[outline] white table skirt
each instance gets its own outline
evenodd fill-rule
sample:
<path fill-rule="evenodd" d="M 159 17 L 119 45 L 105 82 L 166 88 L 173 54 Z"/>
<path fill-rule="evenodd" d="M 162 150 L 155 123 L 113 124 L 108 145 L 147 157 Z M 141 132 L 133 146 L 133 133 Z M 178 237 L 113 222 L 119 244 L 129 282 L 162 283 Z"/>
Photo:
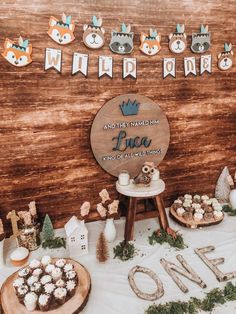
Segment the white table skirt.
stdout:
<path fill-rule="evenodd" d="M 159 227 L 157 219 L 151 219 L 140 221 L 135 223 L 135 246 L 139 251 L 137 256 L 132 261 L 122 262 L 113 258 L 112 248 L 123 239 L 124 229 L 124 218 L 115 222 L 117 228 L 118 234 L 117 240 L 110 247 L 110 258 L 107 263 L 101 264 L 97 262 L 95 253 L 96 249 L 96 243 L 99 233 L 104 229 L 104 222 L 100 221 L 87 224 L 89 231 L 89 255 L 80 258 L 79 262 L 85 266 L 91 274 L 92 284 L 92 289 L 86 308 L 81 312 L 84 314 L 143 314 L 146 309 L 153 303 L 140 299 L 134 294 L 129 285 L 127 277 L 129 271 L 133 266 L 138 265 L 148 267 L 158 274 L 164 285 L 165 293 L 163 297 L 155 302 L 160 303 L 173 300 L 187 300 L 192 296 L 203 298 L 205 293 L 216 287 L 223 287 L 226 283 L 219 283 L 212 272 L 206 266 L 194 252 L 194 248 L 197 248 L 209 245 L 216 245 L 216 250 L 207 256 L 214 258 L 219 257 L 225 257 L 225 264 L 218 266 L 224 272 L 236 271 L 236 217 L 227 217 L 227 214 L 225 220 L 219 225 L 200 230 L 194 230 L 186 229 L 178 225 L 169 219 L 172 228 L 181 231 L 188 248 L 178 251 L 166 245 L 160 245 L 150 246 L 148 243 L 148 236 Z M 181 280 L 189 287 L 189 293 L 185 294 L 178 288 L 161 266 L 159 261 L 161 257 L 165 257 L 167 260 L 178 263 L 175 257 L 177 253 L 182 254 L 188 262 L 207 284 L 207 288 L 203 289 L 185 278 L 180 276 Z M 6 242 L 7 266 L 0 270 L 0 284 L 12 273 L 18 269 L 9 265 L 9 255 L 13 248 L 12 244 L 8 239 Z M 136 274 L 136 281 L 139 287 L 144 291 L 151 292 L 154 288 L 154 284 L 150 278 L 142 274 Z M 226 312 L 232 314 L 236 313 L 236 302 L 229 302 L 223 306 L 218 306 L 213 313 L 218 314 Z M 32 253 L 30 259 L 39 257 L 49 253 L 40 248 L 40 249 Z M 51 256 L 68 256 L 64 249 L 62 250 L 53 250 Z M 56 232 L 63 234 L 63 228 Z M 231 281 L 236 284 L 236 279 Z"/>

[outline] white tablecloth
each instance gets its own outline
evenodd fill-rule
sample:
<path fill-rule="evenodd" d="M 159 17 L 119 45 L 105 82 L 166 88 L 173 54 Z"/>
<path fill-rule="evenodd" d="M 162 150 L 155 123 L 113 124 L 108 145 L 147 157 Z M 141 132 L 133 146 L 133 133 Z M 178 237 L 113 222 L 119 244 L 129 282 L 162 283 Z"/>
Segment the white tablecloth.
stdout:
<path fill-rule="evenodd" d="M 167 245 L 158 245 L 152 246 L 148 244 L 148 236 L 159 227 L 158 219 L 151 219 L 140 221 L 135 223 L 135 239 L 134 244 L 139 251 L 137 256 L 131 261 L 123 262 L 113 258 L 112 248 L 123 239 L 125 219 L 121 219 L 115 222 L 117 230 L 117 240 L 110 245 L 110 258 L 104 265 L 97 262 L 95 253 L 97 237 L 104 227 L 104 221 L 90 223 L 86 224 L 89 230 L 89 255 L 80 258 L 79 262 L 85 266 L 91 274 L 92 284 L 92 290 L 87 304 L 82 314 L 142 314 L 154 302 L 149 302 L 138 298 L 130 288 L 127 277 L 129 271 L 133 266 L 138 265 L 148 267 L 158 274 L 164 285 L 165 293 L 163 297 L 155 302 L 162 303 L 172 300 L 187 300 L 192 296 L 203 298 L 205 293 L 216 287 L 223 287 L 226 283 L 219 283 L 213 274 L 194 252 L 194 248 L 197 248 L 209 245 L 215 245 L 217 250 L 207 255 L 212 258 L 221 257 L 225 257 L 225 264 L 218 266 L 224 272 L 236 271 L 236 217 L 227 217 L 227 214 L 225 219 L 221 224 L 200 230 L 194 230 L 186 229 L 176 224 L 169 218 L 171 227 L 176 230 L 180 230 L 188 247 L 182 251 L 177 251 Z M 189 291 L 186 295 L 178 288 L 160 264 L 160 258 L 164 257 L 168 260 L 179 264 L 175 257 L 178 253 L 182 254 L 187 261 L 202 278 L 207 283 L 207 288 L 203 289 L 185 278 L 180 276 L 181 280 L 188 286 Z M 9 254 L 13 249 L 12 243 L 8 240 L 6 244 L 7 262 L 7 266 L 0 270 L 0 283 L 1 283 L 17 269 L 9 265 Z M 150 278 L 142 274 L 136 274 L 136 281 L 139 287 L 144 291 L 151 292 L 154 288 L 154 284 Z M 217 314 L 226 312 L 230 314 L 236 313 L 236 302 L 229 302 L 223 306 L 219 306 L 212 312 Z M 30 259 L 44 255 L 46 254 L 42 248 L 32 253 Z M 63 250 L 54 250 L 52 256 L 68 256 L 68 253 Z M 63 234 L 63 229 L 57 231 Z M 236 279 L 231 281 L 236 284 Z"/>

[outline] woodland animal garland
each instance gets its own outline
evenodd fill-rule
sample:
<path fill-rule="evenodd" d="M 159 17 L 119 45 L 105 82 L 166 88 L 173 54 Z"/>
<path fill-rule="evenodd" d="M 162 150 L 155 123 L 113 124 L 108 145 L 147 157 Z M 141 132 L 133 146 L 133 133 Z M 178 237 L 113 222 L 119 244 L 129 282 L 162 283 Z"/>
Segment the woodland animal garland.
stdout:
<path fill-rule="evenodd" d="M 2 56 L 11 64 L 17 67 L 24 67 L 32 62 L 32 44 L 30 44 L 28 39 L 24 39 L 20 36 L 17 43 L 6 37 L 4 44 L 4 49 Z M 51 39 L 61 46 L 67 45 L 75 40 L 75 23 L 71 16 L 63 13 L 61 19 L 53 16 L 49 18 L 49 28 L 47 32 Z M 123 22 L 120 31 L 112 30 L 109 47 L 114 54 L 127 55 L 131 54 L 134 48 L 134 32 L 131 31 L 131 25 Z M 101 49 L 105 44 L 105 31 L 102 18 L 94 15 L 91 23 L 83 25 L 83 41 L 85 46 L 90 49 Z M 161 33 L 155 28 L 150 28 L 148 33 L 141 33 L 139 49 L 141 53 L 151 57 L 160 52 L 161 48 Z M 211 34 L 208 29 L 208 26 L 201 24 L 199 32 L 192 32 L 191 50 L 193 53 L 202 54 L 209 51 L 211 44 Z M 175 54 L 181 54 L 187 49 L 187 36 L 184 24 L 177 24 L 175 32 L 169 34 L 169 50 Z M 62 49 L 45 48 L 45 62 L 44 67 L 45 71 L 52 68 L 61 73 L 62 69 Z M 89 54 L 82 54 L 74 51 L 73 56 L 71 75 L 80 73 L 86 78 L 88 73 L 89 58 Z M 233 64 L 233 52 L 231 43 L 224 43 L 224 51 L 218 54 L 218 68 L 223 71 L 229 70 Z M 113 56 L 99 56 L 98 69 L 98 78 L 104 76 L 113 77 Z M 122 70 L 124 79 L 128 77 L 137 78 L 137 58 L 132 58 L 124 57 Z M 163 57 L 163 78 L 169 76 L 176 77 L 176 62 L 175 58 Z M 191 75 L 197 76 L 196 63 L 196 58 L 192 56 L 184 58 L 184 72 L 185 76 Z M 212 69 L 212 56 L 203 54 L 200 58 L 200 69 L 199 74 L 201 75 L 205 72 L 211 73 Z"/>

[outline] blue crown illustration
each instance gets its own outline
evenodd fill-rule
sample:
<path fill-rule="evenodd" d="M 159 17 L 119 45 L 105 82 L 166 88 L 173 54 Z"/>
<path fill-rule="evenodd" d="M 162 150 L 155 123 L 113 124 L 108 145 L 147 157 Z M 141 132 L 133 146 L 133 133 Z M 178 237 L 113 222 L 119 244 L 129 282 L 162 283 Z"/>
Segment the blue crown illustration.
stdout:
<path fill-rule="evenodd" d="M 136 115 L 138 114 L 139 107 L 140 105 L 136 100 L 132 101 L 129 99 L 127 102 L 123 101 L 123 102 L 120 106 L 120 108 L 122 112 L 123 116 Z"/>

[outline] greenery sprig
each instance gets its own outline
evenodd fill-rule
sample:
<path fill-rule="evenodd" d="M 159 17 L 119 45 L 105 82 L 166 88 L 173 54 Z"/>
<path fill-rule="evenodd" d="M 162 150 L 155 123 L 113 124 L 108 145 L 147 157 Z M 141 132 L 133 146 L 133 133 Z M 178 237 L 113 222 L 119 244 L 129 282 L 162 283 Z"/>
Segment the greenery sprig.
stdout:
<path fill-rule="evenodd" d="M 184 242 L 182 235 L 181 235 L 177 233 L 176 237 L 174 238 L 163 229 L 159 229 L 161 230 L 155 231 L 153 233 L 148 239 L 150 245 L 154 245 L 158 243 L 160 244 L 167 243 L 171 246 L 179 249 L 183 249 L 187 247 L 185 243 Z"/>
<path fill-rule="evenodd" d="M 214 288 L 214 289 L 207 293 L 205 298 L 201 300 L 197 298 L 191 297 L 189 301 L 185 302 L 179 301 L 168 302 L 164 304 L 160 304 L 158 305 L 154 304 L 148 307 L 144 314 L 196 314 L 200 312 L 200 311 L 211 312 L 216 306 L 220 304 L 224 304 L 229 301 L 236 301 L 236 286 L 232 282 L 228 282 L 223 289 L 218 288 Z"/>
<path fill-rule="evenodd" d="M 223 208 L 224 213 L 225 212 L 230 216 L 236 216 L 236 209 L 234 209 L 230 206 L 228 205 L 224 205 Z"/>
<path fill-rule="evenodd" d="M 118 245 L 113 248 L 114 256 L 114 258 L 118 258 L 122 261 L 126 261 L 131 259 L 135 256 L 136 252 L 136 250 L 133 244 L 131 243 L 127 243 L 124 241 L 123 241 L 118 244 Z"/>
<path fill-rule="evenodd" d="M 45 250 L 47 248 L 52 249 L 59 248 L 63 247 L 66 248 L 66 239 L 62 237 L 55 237 L 52 239 L 50 239 L 42 241 L 42 246 Z"/>

